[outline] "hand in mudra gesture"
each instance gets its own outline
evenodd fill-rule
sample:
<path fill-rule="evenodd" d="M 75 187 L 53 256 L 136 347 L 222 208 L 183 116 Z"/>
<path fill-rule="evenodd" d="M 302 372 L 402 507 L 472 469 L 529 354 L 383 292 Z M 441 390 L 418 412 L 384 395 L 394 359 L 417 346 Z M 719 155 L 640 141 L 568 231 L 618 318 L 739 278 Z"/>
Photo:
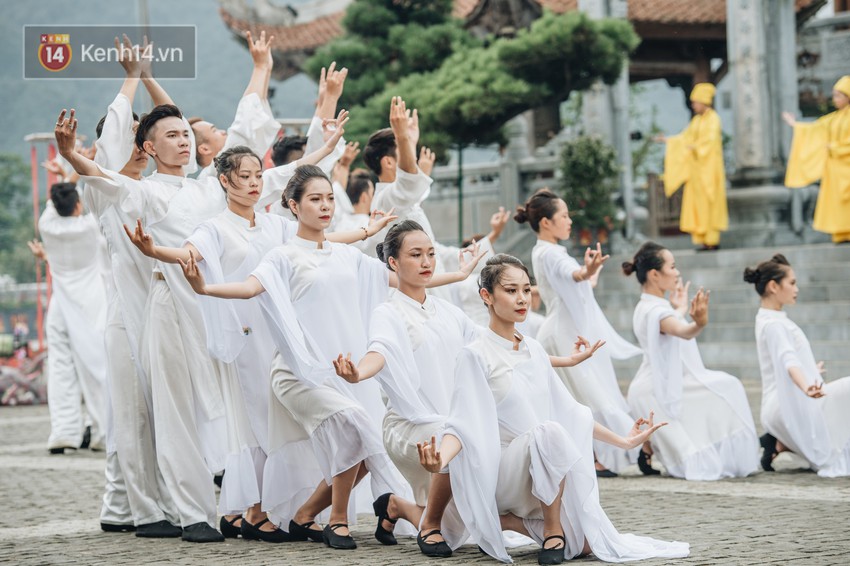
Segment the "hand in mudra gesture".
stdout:
<path fill-rule="evenodd" d="M 594 275 L 610 257 L 610 255 L 603 255 L 601 247 L 601 243 L 597 243 L 596 249 L 589 247 L 586 249 L 584 257 L 584 262 L 586 269 L 588 278 Z"/>
<path fill-rule="evenodd" d="M 339 354 L 338 358 L 332 361 L 334 368 L 338 376 L 350 383 L 359 383 L 359 371 L 356 365 L 351 360 L 351 353 L 349 353 L 345 356 Z"/>
<path fill-rule="evenodd" d="M 195 293 L 203 295 L 206 294 L 204 277 L 198 268 L 193 252 L 189 250 L 190 257 L 187 263 L 178 258 L 185 277 Z"/>
<path fill-rule="evenodd" d="M 683 285 L 682 279 L 679 277 L 675 290 L 671 292 L 669 300 L 674 309 L 678 310 L 687 308 L 688 304 L 689 289 L 692 282 L 689 281 Z"/>
<path fill-rule="evenodd" d="M 431 473 L 439 473 L 443 468 L 441 455 L 437 447 L 436 438 L 432 435 L 430 442 L 426 441 L 425 442 L 417 443 L 417 448 L 419 455 L 420 463 L 425 470 Z"/>
<path fill-rule="evenodd" d="M 148 257 L 154 257 L 156 248 L 155 243 L 151 235 L 145 232 L 142 223 L 141 219 L 137 219 L 135 230 L 132 233 L 126 224 L 122 224 L 126 234 L 131 241 L 142 253 Z"/>
<path fill-rule="evenodd" d="M 660 428 L 669 424 L 665 422 L 654 424 L 654 412 L 650 411 L 649 419 L 639 418 L 636 420 L 630 432 L 625 438 L 628 444 L 627 450 L 641 445 L 648 440 L 651 435 Z M 644 426 L 648 427 L 645 429 L 641 428 Z"/>
<path fill-rule="evenodd" d="M 824 383 L 822 382 L 815 384 L 811 385 L 807 388 L 805 392 L 808 397 L 813 398 L 820 398 L 825 396 L 827 394 L 822 390 Z"/>
<path fill-rule="evenodd" d="M 605 340 L 599 340 L 591 346 L 590 342 L 582 336 L 578 336 L 572 352 L 573 357 L 577 359 L 579 363 L 589 358 L 600 348 L 606 344 Z"/>
<path fill-rule="evenodd" d="M 691 302 L 689 313 L 690 317 L 698 326 L 703 327 L 707 325 L 709 317 L 708 311 L 710 291 L 705 291 L 701 287 Z"/>

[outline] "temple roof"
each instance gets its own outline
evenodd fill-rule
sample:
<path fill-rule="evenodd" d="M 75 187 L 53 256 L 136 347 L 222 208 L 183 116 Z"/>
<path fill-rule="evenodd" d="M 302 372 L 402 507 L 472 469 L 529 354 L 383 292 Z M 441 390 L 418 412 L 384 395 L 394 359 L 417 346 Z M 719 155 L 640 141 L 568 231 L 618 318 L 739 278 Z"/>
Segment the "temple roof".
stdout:
<path fill-rule="evenodd" d="M 257 4 L 263 6 L 263 11 L 247 9 L 242 2 L 238 15 L 231 7 L 236 5 L 225 1 L 220 8 L 221 17 L 230 30 L 241 36 L 246 31 L 265 31 L 275 36 L 273 48 L 277 56 L 286 58 L 288 53 L 311 53 L 318 48 L 344 33 L 341 22 L 350 0 L 318 0 L 314 3 L 305 4 L 293 11 L 286 7 L 281 8 L 270 4 L 267 0 L 258 0 Z M 668 26 L 684 26 L 715 30 L 715 36 L 721 33 L 725 39 L 726 0 L 628 0 L 628 18 L 636 27 L 639 34 L 643 36 L 642 29 L 653 29 L 657 33 Z M 824 4 L 826 0 L 794 0 L 799 20 L 805 20 Z M 545 8 L 557 13 L 577 10 L 578 0 L 536 0 Z M 483 0 L 454 0 L 454 17 L 466 19 Z M 270 6 L 272 10 L 289 11 L 293 14 L 304 14 L 286 17 L 265 18 Z M 263 23 L 276 19 L 276 23 Z"/>

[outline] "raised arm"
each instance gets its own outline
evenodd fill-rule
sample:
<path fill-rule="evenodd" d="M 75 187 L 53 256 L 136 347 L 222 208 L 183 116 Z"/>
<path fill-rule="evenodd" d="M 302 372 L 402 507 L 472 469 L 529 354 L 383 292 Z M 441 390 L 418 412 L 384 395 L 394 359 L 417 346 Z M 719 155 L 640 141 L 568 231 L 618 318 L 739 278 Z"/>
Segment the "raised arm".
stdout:
<path fill-rule="evenodd" d="M 203 258 L 194 245 L 187 243 L 184 247 L 176 248 L 160 246 L 156 245 L 151 235 L 145 232 L 142 224 L 141 219 L 137 219 L 135 230 L 131 232 L 127 225 L 123 224 L 124 231 L 133 244 L 146 256 L 162 262 L 175 264 L 183 262 L 188 263 L 193 256 L 195 262 L 203 261 Z"/>
<path fill-rule="evenodd" d="M 343 189 L 347 189 L 351 166 L 357 156 L 360 152 L 359 147 L 359 142 L 348 142 L 345 146 L 343 154 L 334 165 L 332 176 L 332 181 L 339 184 Z"/>
<path fill-rule="evenodd" d="M 134 46 L 130 41 L 126 33 L 120 42 L 116 36 L 114 39 L 114 45 L 119 55 L 118 58 L 119 64 L 125 69 L 125 79 L 119 94 L 126 96 L 132 105 L 139 82 L 142 68 L 139 50 L 139 46 Z"/>
<path fill-rule="evenodd" d="M 321 72 L 319 84 L 319 98 L 315 115 L 318 119 L 325 119 L 332 118 L 336 113 L 336 109 L 344 88 L 344 83 L 348 73 L 348 69 L 344 67 L 336 71 L 336 62 L 332 62 L 327 71 L 323 68 Z"/>
<path fill-rule="evenodd" d="M 692 339 L 699 335 L 708 322 L 708 308 L 710 291 L 706 292 L 701 288 L 697 293 L 691 302 L 689 313 L 693 322 L 687 322 L 673 316 L 665 317 L 660 323 L 661 333 L 678 337 L 684 339 Z"/>
<path fill-rule="evenodd" d="M 76 132 L 78 123 L 75 114 L 75 110 L 71 109 L 70 114 L 66 120 L 66 108 L 60 112 L 54 130 L 54 135 L 57 142 L 57 148 L 60 154 L 79 175 L 83 175 L 94 177 L 108 178 L 108 176 L 99 168 L 95 162 L 82 155 L 76 148 Z"/>
<path fill-rule="evenodd" d="M 251 275 L 244 282 L 206 285 L 203 276 L 197 266 L 194 255 L 190 250 L 188 263 L 178 259 L 183 271 L 184 275 L 192 288 L 197 294 L 226 299 L 250 299 L 264 292 L 264 288 L 258 279 Z"/>
<path fill-rule="evenodd" d="M 371 351 L 365 354 L 358 364 L 354 364 L 351 360 L 351 354 L 349 353 L 344 357 L 341 353 L 336 360 L 332 360 L 337 375 L 350 383 L 357 383 L 373 377 L 382 370 L 385 364 L 385 360 L 384 356 L 377 352 Z"/>
<path fill-rule="evenodd" d="M 272 69 L 271 44 L 275 36 L 266 37 L 265 31 L 262 31 L 259 38 L 255 41 L 250 31 L 246 32 L 246 39 L 253 62 L 253 68 L 249 83 L 242 97 L 252 94 L 257 94 L 262 100 L 267 98 L 267 92 L 268 78 Z"/>

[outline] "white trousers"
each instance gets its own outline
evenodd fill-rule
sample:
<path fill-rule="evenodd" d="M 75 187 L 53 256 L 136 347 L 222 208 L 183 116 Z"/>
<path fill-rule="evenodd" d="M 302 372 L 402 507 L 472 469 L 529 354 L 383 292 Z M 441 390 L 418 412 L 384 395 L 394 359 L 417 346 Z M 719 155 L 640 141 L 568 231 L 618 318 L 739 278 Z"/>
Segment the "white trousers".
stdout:
<path fill-rule="evenodd" d="M 83 400 L 91 420 L 91 447 L 103 449 L 105 443 L 104 432 L 105 393 L 100 383 L 86 368 L 72 346 L 67 322 L 59 305 L 51 304 L 47 314 L 46 334 L 49 348 L 47 385 L 48 393 L 48 406 L 51 423 L 51 431 L 48 441 L 48 448 L 78 448 L 81 443 L 86 422 L 82 406 Z"/>
<path fill-rule="evenodd" d="M 179 524 L 176 508 L 166 486 L 157 462 L 154 440 L 152 417 L 146 398 L 150 393 L 147 381 L 140 377 L 133 356 L 117 297 L 113 296 L 109 303 L 106 341 L 109 369 L 109 385 L 112 413 L 112 424 L 107 433 L 107 487 L 101 521 L 113 523 L 118 521 L 103 519 L 108 507 L 112 510 L 110 516 L 120 513 L 120 502 L 111 491 L 123 484 L 132 514 L 131 519 L 136 526 L 166 520 L 174 524 Z M 115 482 L 116 487 L 110 487 Z"/>
<path fill-rule="evenodd" d="M 187 348 L 204 348 L 203 344 L 184 344 L 186 337 L 181 330 L 178 312 L 173 294 L 164 280 L 154 280 L 146 307 L 144 336 L 142 349 L 145 353 L 145 369 L 151 384 L 154 418 L 157 460 L 168 490 L 175 502 L 182 527 L 202 522 L 215 526 L 216 516 L 216 500 L 212 474 L 207 467 L 201 443 L 200 421 L 202 409 L 196 406 L 193 384 L 188 365 Z M 221 443 L 225 443 L 227 438 L 220 438 Z"/>

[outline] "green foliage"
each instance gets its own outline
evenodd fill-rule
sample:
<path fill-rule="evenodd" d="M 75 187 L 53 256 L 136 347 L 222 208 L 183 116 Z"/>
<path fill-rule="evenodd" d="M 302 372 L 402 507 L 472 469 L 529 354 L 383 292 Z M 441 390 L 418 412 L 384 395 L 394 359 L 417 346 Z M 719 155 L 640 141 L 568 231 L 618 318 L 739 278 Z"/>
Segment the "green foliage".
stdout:
<path fill-rule="evenodd" d="M 561 156 L 561 169 L 562 175 L 561 186 L 564 199 L 572 213 L 573 230 L 576 234 L 582 229 L 613 228 L 616 209 L 612 199 L 612 194 L 615 188 L 619 171 L 614 148 L 597 138 L 583 135 L 565 144 Z"/>
<path fill-rule="evenodd" d="M 34 237 L 34 233 L 31 206 L 30 169 L 17 154 L 0 154 L 0 217 L 0 275 L 9 275 L 19 282 L 28 282 L 34 279 L 35 268 L 34 259 L 25 243 Z"/>

